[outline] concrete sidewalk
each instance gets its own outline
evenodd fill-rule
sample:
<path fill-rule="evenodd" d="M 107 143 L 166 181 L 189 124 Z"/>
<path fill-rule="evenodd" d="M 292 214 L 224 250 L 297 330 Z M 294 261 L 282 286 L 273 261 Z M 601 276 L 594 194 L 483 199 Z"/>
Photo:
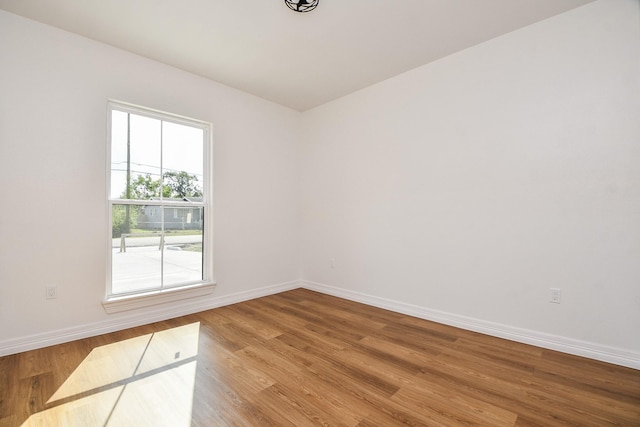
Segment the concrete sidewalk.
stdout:
<path fill-rule="evenodd" d="M 112 260 L 112 293 L 122 293 L 171 286 L 177 284 L 202 280 L 203 255 L 202 251 L 182 250 L 180 245 L 194 245 L 202 242 L 202 236 L 196 235 L 192 236 L 169 236 L 165 238 L 164 250 L 159 250 L 160 237 L 131 238 L 138 241 L 130 245 L 128 238 L 126 252 L 120 252 L 120 239 L 113 239 Z"/>

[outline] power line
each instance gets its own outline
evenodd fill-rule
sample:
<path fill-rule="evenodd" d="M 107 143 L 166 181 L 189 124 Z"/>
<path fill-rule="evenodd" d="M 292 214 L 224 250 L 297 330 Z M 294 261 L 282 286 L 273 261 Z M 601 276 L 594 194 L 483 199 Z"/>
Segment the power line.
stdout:
<path fill-rule="evenodd" d="M 161 169 L 165 171 L 172 172 L 184 172 L 191 173 L 186 171 L 178 169 L 168 168 L 163 168 L 159 166 L 150 165 L 141 163 L 131 162 L 131 165 L 146 167 L 157 169 Z M 125 161 L 121 161 L 117 162 L 111 162 L 112 165 L 124 164 L 128 163 Z M 161 174 L 151 172 L 147 172 L 133 171 L 131 172 L 145 173 L 154 174 L 159 176 Z M 112 167 L 112 171 L 123 171 L 123 169 L 113 169 Z M 203 174 L 192 173 L 192 175 L 201 176 Z"/>

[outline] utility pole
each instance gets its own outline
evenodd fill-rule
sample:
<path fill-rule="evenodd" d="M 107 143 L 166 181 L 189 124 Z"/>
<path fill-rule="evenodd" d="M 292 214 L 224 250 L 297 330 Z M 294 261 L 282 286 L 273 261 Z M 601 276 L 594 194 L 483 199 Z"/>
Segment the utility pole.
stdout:
<path fill-rule="evenodd" d="M 127 161 L 126 184 L 126 199 L 129 200 L 131 199 L 131 164 L 130 143 L 131 145 L 130 136 L 130 113 L 127 113 Z M 126 203 L 125 208 L 125 233 L 130 233 L 131 230 L 130 205 Z"/>

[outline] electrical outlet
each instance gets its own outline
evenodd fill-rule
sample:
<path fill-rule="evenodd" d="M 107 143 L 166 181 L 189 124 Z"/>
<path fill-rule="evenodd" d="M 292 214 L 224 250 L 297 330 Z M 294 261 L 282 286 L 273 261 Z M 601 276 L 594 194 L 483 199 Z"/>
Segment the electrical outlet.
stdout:
<path fill-rule="evenodd" d="M 57 286 L 55 285 L 47 285 L 46 288 L 46 293 L 45 295 L 46 299 L 56 299 L 57 297 Z"/>
<path fill-rule="evenodd" d="M 550 302 L 560 304 L 561 300 L 561 289 L 559 288 L 550 288 L 551 293 L 551 297 Z"/>

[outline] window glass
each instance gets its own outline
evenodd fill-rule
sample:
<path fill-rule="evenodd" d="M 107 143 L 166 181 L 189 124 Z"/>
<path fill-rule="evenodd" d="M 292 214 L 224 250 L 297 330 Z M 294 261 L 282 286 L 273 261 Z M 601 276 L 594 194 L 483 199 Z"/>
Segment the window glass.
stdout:
<path fill-rule="evenodd" d="M 204 282 L 211 278 L 204 259 L 209 250 L 203 245 L 206 233 L 204 213 L 208 212 L 207 201 L 211 199 L 210 189 L 206 184 L 206 177 L 210 176 L 205 159 L 209 126 L 203 123 L 130 106 L 112 103 L 110 111 L 110 188 L 109 195 L 111 232 L 110 273 L 107 295 L 131 294 Z"/>

